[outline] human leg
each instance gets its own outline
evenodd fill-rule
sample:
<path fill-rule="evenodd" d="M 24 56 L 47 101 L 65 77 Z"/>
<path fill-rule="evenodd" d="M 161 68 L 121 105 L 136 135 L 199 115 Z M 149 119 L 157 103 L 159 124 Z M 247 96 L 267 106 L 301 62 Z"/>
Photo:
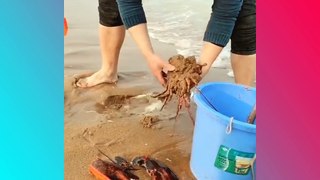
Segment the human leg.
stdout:
<path fill-rule="evenodd" d="M 116 0 L 99 0 L 99 22 L 100 20 L 99 30 L 100 46 L 101 50 L 102 62 L 101 69 L 92 75 L 78 80 L 77 86 L 82 87 L 91 87 L 103 83 L 113 83 L 117 81 L 117 72 L 118 60 L 120 52 L 125 36 L 125 29 L 121 20 L 119 12 L 117 5 Z"/>
<path fill-rule="evenodd" d="M 247 85 L 248 86 L 252 86 L 254 82 L 256 74 L 256 0 L 244 0 L 243 5 L 233 31 L 231 39 L 231 63 L 235 78 L 235 82 L 239 84 Z"/>
<path fill-rule="evenodd" d="M 256 54 L 250 55 L 240 55 L 232 53 L 231 56 L 231 63 L 235 79 L 235 83 L 250 86 L 252 86 L 254 82 L 256 73 Z"/>

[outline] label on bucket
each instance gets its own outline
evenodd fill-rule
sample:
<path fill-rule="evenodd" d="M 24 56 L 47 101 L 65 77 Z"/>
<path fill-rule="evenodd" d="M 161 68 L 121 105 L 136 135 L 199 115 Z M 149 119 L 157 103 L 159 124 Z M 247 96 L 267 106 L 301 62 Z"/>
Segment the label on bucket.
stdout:
<path fill-rule="evenodd" d="M 234 149 L 221 145 L 218 152 L 214 165 L 218 168 L 224 171 L 239 175 L 247 175 L 249 172 L 251 168 L 251 164 L 255 156 L 255 153 L 250 153 L 238 151 Z"/>

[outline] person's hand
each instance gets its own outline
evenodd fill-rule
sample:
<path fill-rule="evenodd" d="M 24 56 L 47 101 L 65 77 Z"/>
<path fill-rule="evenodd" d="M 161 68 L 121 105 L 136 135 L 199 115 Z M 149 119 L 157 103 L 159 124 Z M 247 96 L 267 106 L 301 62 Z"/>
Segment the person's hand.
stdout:
<path fill-rule="evenodd" d="M 163 76 L 163 72 L 172 71 L 176 68 L 172 65 L 164 61 L 158 56 L 154 54 L 152 55 L 151 55 L 147 58 L 148 60 L 148 65 L 151 70 L 152 73 L 157 79 L 160 83 L 160 84 L 164 86 L 166 82 Z"/>
<path fill-rule="evenodd" d="M 206 76 L 210 69 L 210 66 L 206 65 L 207 66 L 203 66 L 201 71 L 202 73 L 201 72 L 201 77 L 202 79 Z"/>

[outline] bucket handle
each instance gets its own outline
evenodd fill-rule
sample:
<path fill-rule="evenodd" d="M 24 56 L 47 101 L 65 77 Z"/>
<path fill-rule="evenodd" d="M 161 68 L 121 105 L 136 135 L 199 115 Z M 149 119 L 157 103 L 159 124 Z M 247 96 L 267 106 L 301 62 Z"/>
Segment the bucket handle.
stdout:
<path fill-rule="evenodd" d="M 255 155 L 251 162 L 251 166 L 252 176 L 252 180 L 255 180 L 255 175 L 254 168 L 253 167 L 256 160 L 256 155 Z"/>
<path fill-rule="evenodd" d="M 234 118 L 232 117 L 231 116 L 229 123 L 226 128 L 226 134 L 228 134 L 229 135 L 232 131 L 232 127 Z"/>
<path fill-rule="evenodd" d="M 255 104 L 252 110 L 247 119 L 247 121 L 249 124 L 253 124 L 256 119 L 256 104 Z"/>
<path fill-rule="evenodd" d="M 210 106 L 211 108 L 218 112 L 218 111 L 214 106 L 202 92 L 196 85 L 195 88 L 195 92 L 201 93 L 200 94 L 206 101 Z"/>

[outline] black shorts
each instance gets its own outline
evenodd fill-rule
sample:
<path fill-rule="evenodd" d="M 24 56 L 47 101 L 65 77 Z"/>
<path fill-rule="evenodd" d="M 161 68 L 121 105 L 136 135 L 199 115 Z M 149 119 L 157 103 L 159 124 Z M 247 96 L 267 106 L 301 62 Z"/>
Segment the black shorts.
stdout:
<path fill-rule="evenodd" d="M 121 18 L 116 0 L 99 0 L 99 5 L 98 9 L 99 13 L 99 21 L 101 25 L 109 27 L 119 26 L 123 25 L 122 19 Z"/>
<path fill-rule="evenodd" d="M 244 55 L 251 55 L 256 54 L 256 0 L 244 0 L 243 3 L 242 7 L 239 13 L 239 15 L 235 23 L 231 38 L 231 52 L 235 54 Z"/>

